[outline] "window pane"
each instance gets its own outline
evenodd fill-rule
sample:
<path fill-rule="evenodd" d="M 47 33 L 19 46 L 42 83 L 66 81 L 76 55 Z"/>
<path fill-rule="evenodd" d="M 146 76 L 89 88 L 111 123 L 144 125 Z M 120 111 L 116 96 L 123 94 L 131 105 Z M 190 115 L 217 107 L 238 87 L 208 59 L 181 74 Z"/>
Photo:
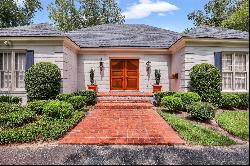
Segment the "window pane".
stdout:
<path fill-rule="evenodd" d="M 222 61 L 222 70 L 225 71 L 232 71 L 232 54 L 223 54 Z"/>
<path fill-rule="evenodd" d="M 240 73 L 236 72 L 235 75 L 235 89 L 238 90 L 244 90 L 248 87 L 246 86 L 247 84 L 247 79 L 246 81 L 247 75 L 247 73 Z"/>
<path fill-rule="evenodd" d="M 0 70 L 3 70 L 3 53 L 0 53 Z"/>
<path fill-rule="evenodd" d="M 222 80 L 223 86 L 223 90 L 232 90 L 232 86 L 233 84 L 232 83 L 233 73 L 222 73 Z"/>
<path fill-rule="evenodd" d="M 246 54 L 236 53 L 235 56 L 235 71 L 246 71 Z"/>
<path fill-rule="evenodd" d="M 23 53 L 16 53 L 15 56 L 15 68 L 16 72 L 15 70 L 16 82 L 16 88 L 24 88 L 25 85 L 24 82 L 25 69 L 25 65 L 26 55 Z"/>
<path fill-rule="evenodd" d="M 11 57 L 11 52 L 1 52 L 0 55 L 0 86 L 1 88 L 5 88 L 6 89 L 11 88 L 11 82 L 12 84 L 11 80 L 12 76 L 11 78 L 11 68 L 12 64 Z"/>

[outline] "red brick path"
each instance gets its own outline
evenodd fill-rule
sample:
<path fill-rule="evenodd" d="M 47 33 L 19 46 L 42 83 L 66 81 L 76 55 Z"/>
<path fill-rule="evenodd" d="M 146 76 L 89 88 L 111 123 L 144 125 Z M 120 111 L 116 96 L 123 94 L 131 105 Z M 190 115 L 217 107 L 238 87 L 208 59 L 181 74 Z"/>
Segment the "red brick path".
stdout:
<path fill-rule="evenodd" d="M 185 143 L 171 127 L 161 118 L 159 114 L 152 109 L 151 103 L 144 101 L 99 101 L 93 111 L 90 111 L 86 118 L 81 121 L 77 126 L 62 139 L 58 142 L 61 144 L 92 144 L 96 145 L 111 144 L 132 144 L 136 145 L 157 144 L 183 144 Z"/>

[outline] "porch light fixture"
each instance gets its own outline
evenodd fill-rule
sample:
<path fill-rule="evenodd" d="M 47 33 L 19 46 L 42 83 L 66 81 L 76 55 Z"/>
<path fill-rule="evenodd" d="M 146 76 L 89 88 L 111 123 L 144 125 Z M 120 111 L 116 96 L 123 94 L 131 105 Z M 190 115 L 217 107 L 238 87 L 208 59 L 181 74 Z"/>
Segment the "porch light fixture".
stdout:
<path fill-rule="evenodd" d="M 150 77 L 151 69 L 151 62 L 149 60 L 146 64 L 146 70 L 148 78 Z"/>
<path fill-rule="evenodd" d="M 178 79 L 178 73 L 175 73 L 171 75 L 170 79 Z"/>
<path fill-rule="evenodd" d="M 11 46 L 12 42 L 11 44 L 11 41 L 7 40 L 5 42 L 4 40 L 4 45 L 7 46 Z"/>
<path fill-rule="evenodd" d="M 100 61 L 99 64 L 100 62 L 99 68 L 100 66 L 100 71 L 102 72 L 104 68 L 104 62 L 102 61 L 102 57 Z"/>

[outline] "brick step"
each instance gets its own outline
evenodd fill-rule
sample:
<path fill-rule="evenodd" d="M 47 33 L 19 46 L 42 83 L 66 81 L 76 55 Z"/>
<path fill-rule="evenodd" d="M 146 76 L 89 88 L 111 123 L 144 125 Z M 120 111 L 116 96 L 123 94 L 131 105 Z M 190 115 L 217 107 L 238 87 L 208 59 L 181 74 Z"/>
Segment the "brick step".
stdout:
<path fill-rule="evenodd" d="M 133 100 L 131 101 L 136 100 L 146 100 L 151 102 L 153 99 L 153 97 L 142 97 L 136 96 L 138 97 L 132 96 L 122 96 L 124 97 L 120 96 L 104 96 L 102 97 L 97 97 L 97 100 L 100 101 L 104 100 L 105 101 L 121 101 L 130 100 L 128 101 Z"/>
<path fill-rule="evenodd" d="M 98 100 L 98 103 L 112 103 L 110 104 L 115 103 L 151 103 L 151 101 L 149 100 Z"/>
<path fill-rule="evenodd" d="M 95 106 L 96 109 L 150 109 L 154 106 L 150 103 L 109 103 L 111 102 L 106 103 L 102 103 L 98 102 Z"/>
<path fill-rule="evenodd" d="M 152 97 L 153 95 L 152 93 L 148 92 L 105 92 L 101 93 L 101 92 L 96 94 L 98 95 L 96 96 L 101 97 L 107 96 L 120 97 Z"/>

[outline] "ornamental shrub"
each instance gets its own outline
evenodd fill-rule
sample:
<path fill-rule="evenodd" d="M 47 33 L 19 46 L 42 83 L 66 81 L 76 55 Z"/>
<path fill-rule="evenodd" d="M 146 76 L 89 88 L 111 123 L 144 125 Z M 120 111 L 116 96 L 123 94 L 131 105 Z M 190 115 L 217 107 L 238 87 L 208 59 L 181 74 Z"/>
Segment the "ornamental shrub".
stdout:
<path fill-rule="evenodd" d="M 27 95 L 29 100 L 42 100 L 53 99 L 59 94 L 60 90 L 61 73 L 60 70 L 57 65 L 47 62 L 42 62 L 34 65 L 26 72 L 25 77 L 25 87 L 27 91 Z"/>
<path fill-rule="evenodd" d="M 84 96 L 88 97 L 86 99 L 86 104 L 89 105 L 95 105 L 96 103 L 97 96 L 96 92 L 87 90 L 82 90 L 72 93 L 76 96 Z"/>
<path fill-rule="evenodd" d="M 176 93 L 174 92 L 157 92 L 159 93 L 154 93 L 154 97 L 153 95 L 154 101 L 154 105 L 156 106 L 160 106 L 161 102 L 163 97 L 168 96 L 172 96 L 172 95 Z"/>
<path fill-rule="evenodd" d="M 225 109 L 229 109 L 231 110 L 238 107 L 241 101 L 241 98 L 237 95 L 233 93 L 222 93 L 222 99 L 221 97 L 220 107 Z"/>
<path fill-rule="evenodd" d="M 164 97 L 163 98 L 161 104 L 165 109 L 172 112 L 181 110 L 183 107 L 183 103 L 181 99 L 182 98 L 171 96 L 166 96 Z"/>
<path fill-rule="evenodd" d="M 72 96 L 74 97 L 70 97 L 67 101 L 68 103 L 72 104 L 72 105 L 76 111 L 77 110 L 82 108 L 87 104 L 85 102 L 87 98 L 86 96 Z"/>
<path fill-rule="evenodd" d="M 204 121 L 206 120 L 210 120 L 214 118 L 215 116 L 216 111 L 216 107 L 214 107 L 211 103 L 203 102 L 196 102 L 192 104 L 187 106 L 187 112 L 191 114 L 191 118 L 192 117 L 196 119 Z"/>
<path fill-rule="evenodd" d="M 183 110 L 186 110 L 186 107 L 191 104 L 195 102 L 201 101 L 201 97 L 196 93 L 192 92 L 177 92 L 172 96 L 176 97 L 180 97 L 183 103 Z"/>
<path fill-rule="evenodd" d="M 69 103 L 63 101 L 53 100 L 55 101 L 51 101 L 44 105 L 43 109 L 43 113 L 49 117 L 57 119 L 63 119 L 67 118 L 71 115 L 74 110 L 73 106 Z"/>
<path fill-rule="evenodd" d="M 239 103 L 237 108 L 241 109 L 245 109 L 249 108 L 249 93 L 235 93 L 240 99 L 240 103 Z"/>
<path fill-rule="evenodd" d="M 200 64 L 193 66 L 190 72 L 190 79 L 189 87 L 190 91 L 198 93 L 200 96 L 202 101 L 212 103 L 216 105 L 219 104 L 221 96 L 221 90 L 222 80 L 220 71 L 214 66 L 210 64 L 202 63 L 204 64 Z"/>
<path fill-rule="evenodd" d="M 35 112 L 36 114 L 40 115 L 42 114 L 44 105 L 48 103 L 50 101 L 44 100 L 38 100 L 30 102 L 27 104 L 27 111 Z"/>
<path fill-rule="evenodd" d="M 56 99 L 62 101 L 67 101 L 69 98 L 75 96 L 72 94 L 60 94 L 56 96 Z"/>
<path fill-rule="evenodd" d="M 3 114 L 12 112 L 21 111 L 23 109 L 20 105 L 16 104 L 6 103 L 0 103 L 0 114 Z"/>
<path fill-rule="evenodd" d="M 11 96 L 0 96 L 0 103 L 3 102 L 5 102 L 15 104 L 21 104 L 22 100 L 22 98 L 21 97 Z"/>
<path fill-rule="evenodd" d="M 4 114 L 0 114 L 0 127 L 13 127 L 22 126 L 20 125 L 25 124 L 35 119 L 35 113 L 30 111 L 22 110 L 21 111 L 17 111 L 11 112 Z"/>

